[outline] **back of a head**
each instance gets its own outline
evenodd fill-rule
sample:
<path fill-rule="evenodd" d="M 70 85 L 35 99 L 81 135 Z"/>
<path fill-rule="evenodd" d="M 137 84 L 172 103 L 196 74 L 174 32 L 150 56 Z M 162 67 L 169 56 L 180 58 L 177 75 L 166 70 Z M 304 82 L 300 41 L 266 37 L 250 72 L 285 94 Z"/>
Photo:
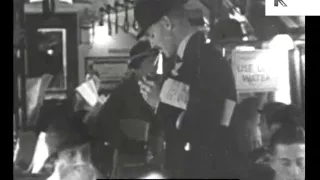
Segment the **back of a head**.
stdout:
<path fill-rule="evenodd" d="M 270 124 L 279 124 L 282 126 L 304 126 L 304 119 L 303 114 L 296 106 L 292 105 L 286 105 L 282 107 L 281 107 L 277 110 L 274 113 L 270 119 Z"/>
<path fill-rule="evenodd" d="M 276 110 L 282 107 L 286 106 L 286 104 L 279 102 L 267 102 L 269 103 L 265 103 L 261 112 L 261 113 L 269 115 L 273 114 Z"/>
<path fill-rule="evenodd" d="M 291 126 L 284 126 L 280 128 L 275 132 L 271 138 L 271 150 L 274 150 L 277 145 L 282 144 L 286 145 L 299 144 L 305 144 L 305 132 L 303 128 L 304 127 L 293 125 Z"/>

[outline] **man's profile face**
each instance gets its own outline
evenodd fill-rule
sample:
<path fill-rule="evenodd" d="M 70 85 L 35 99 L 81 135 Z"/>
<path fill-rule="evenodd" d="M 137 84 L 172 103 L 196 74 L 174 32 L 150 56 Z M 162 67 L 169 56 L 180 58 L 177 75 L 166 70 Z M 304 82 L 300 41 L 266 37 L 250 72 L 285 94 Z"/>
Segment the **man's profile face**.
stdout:
<path fill-rule="evenodd" d="M 300 143 L 296 143 L 288 145 L 284 144 L 280 144 L 276 145 L 272 156 L 271 167 L 275 170 L 276 174 L 276 180 L 305 180 L 305 144 Z"/>
<path fill-rule="evenodd" d="M 154 24 L 148 29 L 147 34 L 148 39 L 150 43 L 153 48 L 156 48 L 162 51 L 166 57 L 171 57 L 176 53 L 177 47 L 174 42 L 174 37 L 172 29 L 173 24 L 171 22 L 169 18 L 165 17 L 158 22 Z"/>

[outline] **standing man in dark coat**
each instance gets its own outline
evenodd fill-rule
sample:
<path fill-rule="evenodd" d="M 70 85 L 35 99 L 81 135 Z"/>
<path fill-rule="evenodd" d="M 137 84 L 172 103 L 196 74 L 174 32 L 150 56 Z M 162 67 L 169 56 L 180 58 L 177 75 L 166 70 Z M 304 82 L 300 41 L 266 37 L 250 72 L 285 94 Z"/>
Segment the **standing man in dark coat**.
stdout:
<path fill-rule="evenodd" d="M 188 19 L 188 12 L 184 7 L 185 0 L 138 0 L 134 10 L 136 20 L 141 28 L 139 36 L 146 35 L 152 45 L 160 50 L 168 57 L 176 56 L 176 62 L 171 74 L 165 82 L 163 86 L 147 80 L 145 78 L 139 82 L 141 92 L 146 101 L 153 100 L 158 102 L 155 107 L 159 118 L 164 122 L 167 159 L 171 159 L 166 166 L 174 178 L 178 176 L 186 178 L 217 178 L 232 176 L 225 170 L 230 170 L 230 163 L 226 158 L 228 128 L 236 101 L 236 92 L 233 74 L 227 61 L 223 59 L 219 52 L 206 43 L 204 33 L 198 31 L 198 28 L 191 25 Z M 181 169 L 182 173 L 178 174 L 174 174 L 172 169 Z M 172 161 L 184 161 L 179 164 L 169 165 Z M 175 150 L 169 150 L 170 144 L 176 144 Z M 175 158 L 180 155 L 179 159 Z"/>

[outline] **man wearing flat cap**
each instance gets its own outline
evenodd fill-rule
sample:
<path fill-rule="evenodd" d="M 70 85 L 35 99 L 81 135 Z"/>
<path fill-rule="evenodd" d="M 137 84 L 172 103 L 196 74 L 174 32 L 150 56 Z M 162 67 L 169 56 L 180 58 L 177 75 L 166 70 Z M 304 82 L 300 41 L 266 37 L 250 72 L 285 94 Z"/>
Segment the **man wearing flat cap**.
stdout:
<path fill-rule="evenodd" d="M 232 176 L 232 173 L 228 172 L 229 166 L 225 159 L 228 147 L 229 126 L 234 107 L 236 103 L 236 92 L 234 78 L 231 68 L 226 60 L 222 58 L 220 52 L 211 47 L 213 46 L 206 43 L 205 34 L 199 31 L 197 26 L 191 25 L 188 16 L 188 11 L 184 8 L 185 0 L 140 0 L 135 3 L 134 14 L 136 19 L 141 29 L 137 37 L 146 36 L 150 42 L 153 48 L 157 48 L 164 53 L 166 57 L 175 57 L 175 65 L 170 74 L 166 79 L 162 87 L 157 86 L 154 82 L 144 80 L 139 82 L 141 92 L 146 100 L 150 99 L 149 95 L 159 91 L 156 108 L 158 117 L 163 122 L 166 144 L 166 167 L 173 178 L 226 178 Z M 173 169 L 182 169 L 182 174 L 176 174 Z M 183 158 L 179 160 L 175 157 L 181 156 L 183 152 Z M 176 161 L 183 161 L 184 162 L 173 165 Z"/>

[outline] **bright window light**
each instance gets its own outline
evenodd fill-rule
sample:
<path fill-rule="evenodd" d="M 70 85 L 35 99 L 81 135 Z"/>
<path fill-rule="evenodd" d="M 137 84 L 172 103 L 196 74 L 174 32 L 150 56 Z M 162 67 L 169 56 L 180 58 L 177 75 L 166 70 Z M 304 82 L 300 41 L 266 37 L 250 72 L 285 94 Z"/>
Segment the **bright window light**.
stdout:
<path fill-rule="evenodd" d="M 294 49 L 294 42 L 293 40 L 289 35 L 285 34 L 278 34 L 280 35 L 276 35 L 269 43 L 269 47 L 270 49 L 274 49 L 289 50 Z"/>
<path fill-rule="evenodd" d="M 39 173 L 39 172 L 43 166 L 46 160 L 49 156 L 49 149 L 45 141 L 46 135 L 46 134 L 42 132 L 39 136 L 38 139 L 34 155 L 33 160 L 33 166 L 32 173 Z"/>
<path fill-rule="evenodd" d="M 278 89 L 275 93 L 275 101 L 281 102 L 286 104 L 290 104 L 291 102 L 290 82 L 289 73 L 289 50 L 293 49 L 294 47 L 294 43 L 292 39 L 289 35 L 285 34 L 279 34 L 281 35 L 277 35 L 270 41 L 269 45 L 269 49 L 275 50 L 275 51 L 279 52 L 274 58 L 278 58 L 278 62 L 276 66 L 280 66 L 281 68 L 281 72 L 279 76 L 278 83 Z"/>
<path fill-rule="evenodd" d="M 164 176 L 159 173 L 151 173 L 146 176 L 139 179 L 165 179 Z"/>
<path fill-rule="evenodd" d="M 94 29 L 95 33 L 94 31 L 94 45 L 105 45 L 109 44 L 112 40 L 112 38 L 108 33 L 108 26 L 105 25 L 103 26 L 96 25 Z"/>

